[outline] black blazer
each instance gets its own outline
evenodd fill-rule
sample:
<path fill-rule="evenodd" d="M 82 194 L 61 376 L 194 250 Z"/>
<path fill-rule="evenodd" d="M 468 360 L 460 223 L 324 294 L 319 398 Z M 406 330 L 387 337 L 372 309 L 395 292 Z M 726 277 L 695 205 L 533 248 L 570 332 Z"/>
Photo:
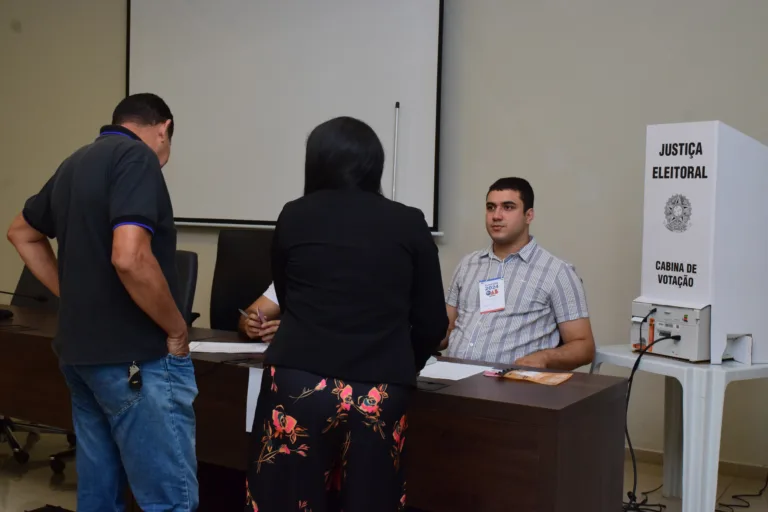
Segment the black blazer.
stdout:
<path fill-rule="evenodd" d="M 347 190 L 327 190 L 310 194 L 287 204 L 279 217 L 273 241 L 272 269 L 275 288 L 282 313 L 280 328 L 266 353 L 266 363 L 308 371 L 326 377 L 377 383 L 414 385 L 417 375 L 446 334 L 448 322 L 437 248 L 421 211 L 389 200 L 378 194 Z"/>

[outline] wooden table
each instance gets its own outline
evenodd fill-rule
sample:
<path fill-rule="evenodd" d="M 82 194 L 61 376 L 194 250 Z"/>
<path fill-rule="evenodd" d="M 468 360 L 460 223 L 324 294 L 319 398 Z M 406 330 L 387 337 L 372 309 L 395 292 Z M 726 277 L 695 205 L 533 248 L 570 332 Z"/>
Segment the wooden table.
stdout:
<path fill-rule="evenodd" d="M 409 445 L 404 456 L 408 474 L 408 505 L 433 512 L 499 511 L 542 512 L 570 511 L 615 512 L 622 501 L 626 379 L 577 372 L 568 382 L 554 387 L 490 378 L 478 375 L 457 382 L 444 382 L 442 389 L 416 390 L 409 413 Z M 245 408 L 249 366 L 259 366 L 262 356 L 254 353 L 246 362 L 226 362 L 245 359 L 244 354 L 193 354 L 199 392 L 196 403 L 198 459 L 200 463 L 201 511 L 242 511 L 248 439 L 245 429 Z M 0 321 L 0 413 L 67 429 L 72 426 L 69 393 L 49 344 L 56 330 L 55 314 L 10 307 L 16 315 L 9 321 Z M 240 339 L 236 333 L 193 328 L 189 339 L 227 340 Z"/>

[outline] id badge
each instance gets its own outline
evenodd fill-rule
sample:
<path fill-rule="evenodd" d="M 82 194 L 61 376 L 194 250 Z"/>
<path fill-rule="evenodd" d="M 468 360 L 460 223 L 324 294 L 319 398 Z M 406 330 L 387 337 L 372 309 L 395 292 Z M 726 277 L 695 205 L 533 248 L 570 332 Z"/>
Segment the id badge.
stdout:
<path fill-rule="evenodd" d="M 480 312 L 484 314 L 492 312 L 503 311 L 505 308 L 505 284 L 503 278 L 495 278 L 479 282 Z"/>

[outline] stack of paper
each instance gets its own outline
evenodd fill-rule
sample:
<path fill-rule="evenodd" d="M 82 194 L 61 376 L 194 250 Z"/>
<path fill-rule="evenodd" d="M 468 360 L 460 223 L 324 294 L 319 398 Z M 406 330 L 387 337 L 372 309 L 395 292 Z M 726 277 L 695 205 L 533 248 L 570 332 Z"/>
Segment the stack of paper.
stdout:
<path fill-rule="evenodd" d="M 494 368 L 488 367 L 457 363 L 439 361 L 426 367 L 420 372 L 419 376 L 429 378 L 457 381 L 483 372 L 487 370 L 491 370 Z"/>
<path fill-rule="evenodd" d="M 190 343 L 190 351 L 196 353 L 263 353 L 268 346 L 266 343 L 248 343 L 226 342 L 200 341 L 194 341 Z"/>

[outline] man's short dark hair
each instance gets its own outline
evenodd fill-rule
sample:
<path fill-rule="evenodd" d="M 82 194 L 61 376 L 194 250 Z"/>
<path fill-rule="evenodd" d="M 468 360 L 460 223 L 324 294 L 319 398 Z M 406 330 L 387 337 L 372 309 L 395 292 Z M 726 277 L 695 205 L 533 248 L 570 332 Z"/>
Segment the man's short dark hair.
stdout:
<path fill-rule="evenodd" d="M 152 93 L 138 93 L 126 97 L 119 103 L 113 112 L 112 120 L 112 124 L 119 125 L 128 122 L 132 122 L 140 125 L 149 126 L 154 126 L 165 122 L 171 120 L 168 130 L 169 138 L 173 136 L 174 127 L 173 116 L 170 109 L 164 100 L 158 96 Z"/>
<path fill-rule="evenodd" d="M 337 117 L 319 125 L 309 135 L 306 146 L 304 195 L 325 189 L 354 189 L 376 193 L 380 193 L 385 155 L 381 142 L 372 128 L 361 120 L 349 117 Z"/>
<path fill-rule="evenodd" d="M 528 181 L 522 178 L 516 177 L 506 177 L 498 180 L 490 186 L 488 193 L 492 191 L 499 191 L 510 190 L 517 191 L 520 195 L 523 205 L 524 211 L 526 211 L 534 206 L 534 193 L 532 188 Z"/>

